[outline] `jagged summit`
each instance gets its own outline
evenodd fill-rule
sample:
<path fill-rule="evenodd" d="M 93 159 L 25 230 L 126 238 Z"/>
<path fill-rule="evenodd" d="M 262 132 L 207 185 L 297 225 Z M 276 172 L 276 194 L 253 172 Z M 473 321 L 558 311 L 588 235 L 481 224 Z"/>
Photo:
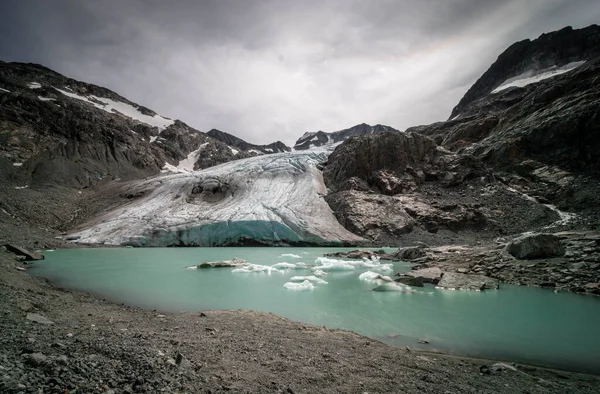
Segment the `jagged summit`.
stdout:
<path fill-rule="evenodd" d="M 267 145 L 257 145 L 249 143 L 240 138 L 226 132 L 216 129 L 212 129 L 206 133 L 207 135 L 213 138 L 243 151 L 259 154 L 289 152 L 291 149 L 282 142 L 278 141 Z"/>
<path fill-rule="evenodd" d="M 389 126 L 387 126 L 378 124 L 374 126 L 363 123 L 347 129 L 331 132 L 318 131 L 313 133 L 307 132 L 297 140 L 294 146 L 294 150 L 306 150 L 312 148 L 341 142 L 351 137 L 389 132 L 397 132 L 399 131 Z"/>
<path fill-rule="evenodd" d="M 593 25 L 580 29 L 574 29 L 569 26 L 557 31 L 543 34 L 534 40 L 527 39 L 515 43 L 507 48 L 469 90 L 452 111 L 449 120 L 460 115 L 475 101 L 491 93 L 496 89 L 510 83 L 512 79 L 521 79 L 532 78 L 528 82 L 536 82 L 536 76 L 549 77 L 560 74 L 560 71 L 568 71 L 587 61 L 600 55 L 600 26 Z"/>

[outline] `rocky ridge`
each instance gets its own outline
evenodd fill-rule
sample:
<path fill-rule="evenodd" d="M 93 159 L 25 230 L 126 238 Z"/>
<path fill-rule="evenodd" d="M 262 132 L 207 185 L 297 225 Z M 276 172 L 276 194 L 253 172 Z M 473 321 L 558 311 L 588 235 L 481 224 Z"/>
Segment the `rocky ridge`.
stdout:
<path fill-rule="evenodd" d="M 373 126 L 363 123 L 353 127 L 333 132 L 329 132 L 319 131 L 310 133 L 306 133 L 295 142 L 294 149 L 297 150 L 305 150 L 338 143 L 342 142 L 353 136 L 371 135 L 399 131 L 391 127 L 378 124 Z"/>
<path fill-rule="evenodd" d="M 241 151 L 258 154 L 264 154 L 288 152 L 292 150 L 282 142 L 278 141 L 267 145 L 257 145 L 249 143 L 233 135 L 216 129 L 212 129 L 205 134 L 228 145 L 241 150 Z"/>

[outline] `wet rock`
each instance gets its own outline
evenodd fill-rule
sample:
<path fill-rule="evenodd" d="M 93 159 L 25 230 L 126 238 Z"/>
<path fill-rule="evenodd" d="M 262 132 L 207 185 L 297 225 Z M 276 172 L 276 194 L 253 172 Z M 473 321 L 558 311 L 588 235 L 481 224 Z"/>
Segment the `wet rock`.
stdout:
<path fill-rule="evenodd" d="M 11 252 L 16 254 L 19 256 L 24 256 L 26 261 L 27 260 L 41 260 L 45 258 L 41 253 L 28 251 L 27 249 L 15 245 L 9 244 L 5 244 L 6 249 Z"/>
<path fill-rule="evenodd" d="M 565 251 L 564 247 L 560 244 L 560 240 L 557 236 L 550 234 L 538 233 L 521 236 L 515 239 L 507 245 L 506 250 L 513 256 L 519 259 L 523 259 L 544 258 L 560 256 L 564 255 Z"/>
<path fill-rule="evenodd" d="M 499 287 L 498 280 L 482 275 L 474 275 L 457 273 L 445 272 L 437 285 L 438 288 L 460 290 L 471 290 L 478 291 L 486 289 L 496 289 Z"/>
<path fill-rule="evenodd" d="M 422 277 L 417 277 L 406 275 L 402 275 L 394 279 L 396 282 L 415 287 L 424 287 L 424 282 Z"/>
<path fill-rule="evenodd" d="M 377 257 L 381 256 L 382 258 L 387 255 L 382 255 L 379 251 L 365 250 L 352 250 L 354 251 L 342 252 L 328 253 L 323 255 L 326 257 L 348 258 L 355 259 L 361 259 L 365 258 L 370 259 L 373 257 Z"/>
<path fill-rule="evenodd" d="M 54 324 L 54 322 L 43 316 L 39 314 L 33 313 L 29 313 L 26 315 L 26 319 L 40 324 L 48 324 L 46 325 Z"/>

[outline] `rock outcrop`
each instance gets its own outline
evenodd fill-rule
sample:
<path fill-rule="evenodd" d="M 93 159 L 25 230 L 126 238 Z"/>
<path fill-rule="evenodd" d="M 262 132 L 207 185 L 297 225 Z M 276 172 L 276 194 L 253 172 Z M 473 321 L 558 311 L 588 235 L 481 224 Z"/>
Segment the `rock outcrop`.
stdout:
<path fill-rule="evenodd" d="M 498 289 L 499 287 L 498 280 L 481 275 L 473 275 L 451 272 L 445 272 L 440 280 L 437 284 L 437 288 L 452 290 L 464 290 L 481 291 L 487 289 Z"/>
<path fill-rule="evenodd" d="M 539 258 L 558 257 L 564 255 L 565 251 L 564 247 L 562 246 L 558 237 L 552 234 L 546 234 L 540 233 L 538 234 L 528 234 L 517 238 L 508 243 L 506 250 L 513 256 L 519 259 L 528 259 Z"/>

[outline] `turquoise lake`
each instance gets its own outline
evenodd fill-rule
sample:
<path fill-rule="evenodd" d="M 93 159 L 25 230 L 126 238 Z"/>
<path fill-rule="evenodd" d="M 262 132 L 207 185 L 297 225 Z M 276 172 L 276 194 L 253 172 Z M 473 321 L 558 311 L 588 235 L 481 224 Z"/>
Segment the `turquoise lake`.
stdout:
<path fill-rule="evenodd" d="M 415 288 L 420 293 L 386 292 L 372 292 L 376 284 L 360 280 L 359 275 L 369 269 L 360 268 L 344 271 L 331 271 L 321 278 L 329 284 L 317 284 L 309 291 L 294 291 L 283 286 L 291 277 L 314 275 L 310 270 L 300 269 L 272 272 L 238 273 L 229 268 L 190 270 L 185 267 L 203 262 L 242 258 L 251 263 L 270 266 L 282 262 L 311 264 L 324 253 L 351 249 L 335 248 L 108 248 L 94 249 L 59 250 L 45 253 L 46 259 L 36 263 L 31 273 L 48 279 L 59 286 L 91 293 L 116 302 L 167 312 L 225 309 L 245 309 L 275 313 L 293 320 L 333 328 L 347 329 L 393 345 L 479 357 L 488 357 L 600 374 L 600 297 L 554 292 L 550 290 L 504 285 L 500 289 L 477 292 L 439 290 L 433 287 Z M 393 272 L 381 272 L 387 275 L 410 270 L 410 264 L 403 262 L 393 262 Z M 425 339 L 431 342 L 425 345 L 418 344 L 417 339 Z"/>

